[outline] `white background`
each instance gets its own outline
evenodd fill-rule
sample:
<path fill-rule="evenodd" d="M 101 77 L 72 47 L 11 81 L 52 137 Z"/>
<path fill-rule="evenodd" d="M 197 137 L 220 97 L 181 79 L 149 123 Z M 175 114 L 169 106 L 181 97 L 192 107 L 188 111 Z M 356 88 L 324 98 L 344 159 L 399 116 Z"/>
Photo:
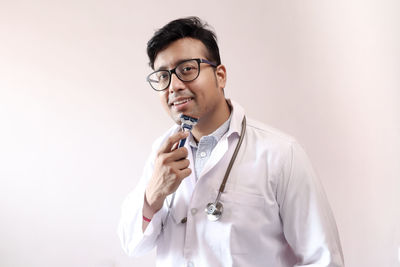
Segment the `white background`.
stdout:
<path fill-rule="evenodd" d="M 154 266 L 154 253 L 140 259 L 128 259 L 121 251 L 116 233 L 121 201 L 138 181 L 152 141 L 171 125 L 171 121 L 161 108 L 157 96 L 144 81 L 150 70 L 145 50 L 147 42 L 155 30 L 171 20 L 182 16 L 197 15 L 209 22 L 217 32 L 222 58 L 228 72 L 227 96 L 239 102 L 250 116 L 295 136 L 306 149 L 324 185 L 338 224 L 347 267 L 399 267 L 398 254 L 400 238 L 400 2 L 371 0 L 233 1 L 150 1 L 39 0 L 34 1 L 0 0 L 0 267 L 103 267 Z"/>

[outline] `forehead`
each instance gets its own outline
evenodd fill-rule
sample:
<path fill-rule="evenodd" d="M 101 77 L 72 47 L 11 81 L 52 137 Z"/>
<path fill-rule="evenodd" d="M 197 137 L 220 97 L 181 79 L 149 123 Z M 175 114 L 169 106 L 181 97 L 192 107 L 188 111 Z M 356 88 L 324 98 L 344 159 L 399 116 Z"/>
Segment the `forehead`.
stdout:
<path fill-rule="evenodd" d="M 167 68 L 172 68 L 179 62 L 183 60 L 197 58 L 205 58 L 207 54 L 207 50 L 203 43 L 197 39 L 187 38 L 183 38 L 170 43 L 166 48 L 162 50 L 158 53 L 154 62 L 154 69 Z"/>

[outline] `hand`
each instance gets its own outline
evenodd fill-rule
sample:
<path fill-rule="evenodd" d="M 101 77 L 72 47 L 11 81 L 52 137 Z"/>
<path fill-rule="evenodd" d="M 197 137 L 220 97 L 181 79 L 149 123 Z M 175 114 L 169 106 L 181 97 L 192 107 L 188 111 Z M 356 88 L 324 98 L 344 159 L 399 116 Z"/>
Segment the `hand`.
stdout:
<path fill-rule="evenodd" d="M 156 156 L 153 174 L 151 179 L 146 189 L 144 211 L 147 215 L 151 216 L 161 208 L 166 197 L 170 194 L 175 192 L 184 178 L 188 177 L 191 173 L 191 169 L 188 168 L 190 163 L 188 159 L 186 159 L 188 152 L 185 147 L 175 149 L 179 140 L 187 138 L 189 134 L 188 132 L 177 132 L 168 138 L 160 148 Z"/>

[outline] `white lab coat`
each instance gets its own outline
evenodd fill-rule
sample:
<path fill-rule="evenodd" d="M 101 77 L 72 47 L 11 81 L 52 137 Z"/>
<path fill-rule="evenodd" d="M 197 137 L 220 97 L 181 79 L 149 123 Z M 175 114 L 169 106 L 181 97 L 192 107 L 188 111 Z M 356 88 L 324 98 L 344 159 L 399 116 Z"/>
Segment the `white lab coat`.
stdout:
<path fill-rule="evenodd" d="M 335 222 L 322 187 L 314 173 L 307 157 L 303 150 L 294 139 L 274 129 L 248 118 L 245 137 L 221 198 L 225 210 L 220 220 L 215 222 L 209 221 L 204 211 L 207 203 L 214 201 L 239 137 L 244 110 L 237 104 L 232 101 L 233 111 L 230 128 L 217 144 L 197 181 L 194 172 L 182 182 L 178 189 L 168 216 L 168 208 L 172 195 L 168 196 L 161 210 L 156 213 L 144 233 L 142 233 L 142 210 L 146 185 L 152 174 L 154 158 L 157 150 L 167 137 L 178 130 L 178 126 L 173 127 L 154 143 L 152 153 L 144 169 L 143 175 L 136 189 L 129 195 L 123 204 L 119 232 L 123 248 L 129 256 L 139 256 L 157 247 L 157 266 L 202 266 L 206 267 L 231 266 L 268 266 L 272 267 L 305 266 L 326 266 L 335 267 L 344 266 L 340 242 Z M 192 152 L 186 141 L 189 154 L 190 168 L 194 171 Z M 187 216 L 186 224 L 180 221 Z"/>

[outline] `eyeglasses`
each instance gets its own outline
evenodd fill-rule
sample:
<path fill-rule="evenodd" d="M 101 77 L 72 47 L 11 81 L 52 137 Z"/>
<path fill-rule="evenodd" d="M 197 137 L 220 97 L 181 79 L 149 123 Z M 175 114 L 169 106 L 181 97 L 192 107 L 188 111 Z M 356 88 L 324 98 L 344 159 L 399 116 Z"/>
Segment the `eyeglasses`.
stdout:
<path fill-rule="evenodd" d="M 171 82 L 171 77 L 174 72 L 180 81 L 189 82 L 195 80 L 199 76 L 200 72 L 200 63 L 205 63 L 210 65 L 213 67 L 218 67 L 213 63 L 204 59 L 190 59 L 182 62 L 177 65 L 174 69 L 168 70 L 159 70 L 154 72 L 147 76 L 147 80 L 153 89 L 157 91 L 162 91 L 168 88 Z"/>

